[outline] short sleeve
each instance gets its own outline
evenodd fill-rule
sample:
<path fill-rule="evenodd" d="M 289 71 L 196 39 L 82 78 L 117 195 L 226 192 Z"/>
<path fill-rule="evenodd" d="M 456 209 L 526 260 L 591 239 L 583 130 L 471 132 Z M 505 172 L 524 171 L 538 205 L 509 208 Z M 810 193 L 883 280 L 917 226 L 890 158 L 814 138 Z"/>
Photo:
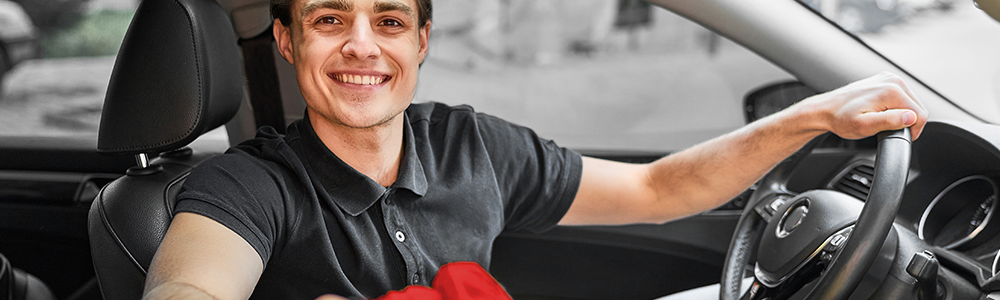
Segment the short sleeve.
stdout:
<path fill-rule="evenodd" d="M 582 170 L 581 156 L 576 152 L 560 147 L 550 140 L 540 138 L 531 130 L 488 115 L 478 114 L 478 126 L 495 172 L 501 192 L 506 200 L 504 211 L 506 221 L 505 230 L 525 230 L 535 232 L 545 231 L 555 226 L 568 210 L 579 187 Z"/>
<path fill-rule="evenodd" d="M 273 251 L 272 246 L 281 231 L 281 216 L 285 214 L 281 199 L 286 199 L 279 175 L 264 163 L 253 157 L 237 150 L 230 150 L 228 153 L 206 161 L 194 169 L 185 182 L 178 196 L 175 212 L 188 212 L 206 216 L 229 228 L 246 240 L 257 251 L 265 265 Z"/>

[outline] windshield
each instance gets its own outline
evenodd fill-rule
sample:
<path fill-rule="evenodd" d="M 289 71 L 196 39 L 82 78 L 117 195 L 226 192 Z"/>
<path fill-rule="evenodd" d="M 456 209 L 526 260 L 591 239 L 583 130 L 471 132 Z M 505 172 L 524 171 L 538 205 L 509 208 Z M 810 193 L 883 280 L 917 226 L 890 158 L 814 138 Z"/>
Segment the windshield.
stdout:
<path fill-rule="evenodd" d="M 668 152 L 677 151 L 744 125 L 743 98 L 749 91 L 794 77 L 756 54 L 680 16 L 638 0 L 599 0 L 489 1 L 435 0 L 435 15 L 429 55 L 422 66 L 415 102 L 437 101 L 455 105 L 468 104 L 476 109 L 534 129 L 542 137 L 557 141 L 560 145 L 578 150 Z M 98 1 L 74 7 L 51 5 L 60 1 L 0 0 L 0 21 L 11 26 L 0 26 L 0 99 L 0 138 L 21 136 L 95 140 L 104 96 L 116 53 L 137 1 Z M 847 29 L 971 114 L 993 123 L 1000 123 L 1000 56 L 1000 24 L 975 8 L 970 0 L 800 0 Z M 285 111 L 302 113 L 302 108 Z"/>
<path fill-rule="evenodd" d="M 994 20 L 977 8 L 972 0 L 804 0 L 803 2 L 852 33 L 876 50 L 957 105 L 971 114 L 992 123 L 1000 123 L 1000 54 L 1000 23 Z"/>

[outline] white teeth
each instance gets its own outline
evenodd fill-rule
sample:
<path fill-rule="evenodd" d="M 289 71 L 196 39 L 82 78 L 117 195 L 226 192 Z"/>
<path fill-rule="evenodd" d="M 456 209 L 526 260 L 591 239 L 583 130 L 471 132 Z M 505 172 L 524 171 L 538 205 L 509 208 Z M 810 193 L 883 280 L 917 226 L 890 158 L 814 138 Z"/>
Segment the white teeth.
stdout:
<path fill-rule="evenodd" d="M 372 85 L 379 84 L 383 82 L 384 78 L 383 76 L 351 75 L 340 74 L 342 75 L 336 76 L 337 80 L 347 83 L 362 85 Z"/>

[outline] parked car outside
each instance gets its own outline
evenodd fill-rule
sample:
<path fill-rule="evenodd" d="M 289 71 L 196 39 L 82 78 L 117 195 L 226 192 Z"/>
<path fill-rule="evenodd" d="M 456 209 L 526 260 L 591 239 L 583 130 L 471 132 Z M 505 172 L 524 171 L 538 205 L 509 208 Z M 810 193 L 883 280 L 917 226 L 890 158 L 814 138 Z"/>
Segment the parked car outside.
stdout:
<path fill-rule="evenodd" d="M 7 0 L 0 0 L 0 82 L 2 82 L 3 76 L 21 62 L 28 59 L 36 58 L 39 53 L 39 38 L 38 31 L 24 10 L 18 3 Z M 0 93 L 2 93 L 2 85 L 0 85 Z"/>

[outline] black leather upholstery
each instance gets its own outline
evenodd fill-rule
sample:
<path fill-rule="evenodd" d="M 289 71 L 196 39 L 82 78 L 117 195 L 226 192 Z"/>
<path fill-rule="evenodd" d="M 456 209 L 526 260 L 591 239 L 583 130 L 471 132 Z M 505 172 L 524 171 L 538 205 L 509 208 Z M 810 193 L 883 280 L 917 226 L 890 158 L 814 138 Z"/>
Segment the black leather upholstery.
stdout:
<path fill-rule="evenodd" d="M 118 55 L 106 96 L 99 132 L 98 152 L 116 154 L 157 153 L 185 146 L 203 133 L 226 123 L 236 112 L 241 102 L 243 83 L 241 59 L 235 33 L 225 12 L 215 1 L 174 0 L 142 1 L 137 9 Z"/>
<path fill-rule="evenodd" d="M 104 299 L 140 299 L 147 271 L 157 247 L 165 234 L 172 215 L 175 197 L 189 172 L 198 163 L 214 155 L 210 153 L 190 156 L 182 155 L 178 157 L 161 157 L 153 161 L 155 165 L 163 167 L 162 171 L 147 175 L 128 175 L 118 179 L 104 187 L 93 203 L 88 216 L 91 248 L 95 269 Z"/>
<path fill-rule="evenodd" d="M 6 257 L 0 254 L 0 299 L 7 300 L 55 300 L 55 297 L 47 286 L 42 281 L 30 274 L 18 269 L 12 267 Z"/>
<path fill-rule="evenodd" d="M 93 261 L 104 299 L 139 299 L 150 262 L 169 225 L 176 195 L 191 169 L 202 161 L 219 153 L 195 153 L 183 147 L 204 133 L 226 123 L 237 111 L 243 98 L 243 73 L 240 54 L 235 33 L 224 10 L 214 0 L 145 0 L 139 5 L 119 53 L 108 90 L 101 122 L 98 151 L 108 154 L 159 154 L 146 169 L 133 168 L 129 173 L 104 187 L 93 203 L 89 215 L 89 228 Z"/>

